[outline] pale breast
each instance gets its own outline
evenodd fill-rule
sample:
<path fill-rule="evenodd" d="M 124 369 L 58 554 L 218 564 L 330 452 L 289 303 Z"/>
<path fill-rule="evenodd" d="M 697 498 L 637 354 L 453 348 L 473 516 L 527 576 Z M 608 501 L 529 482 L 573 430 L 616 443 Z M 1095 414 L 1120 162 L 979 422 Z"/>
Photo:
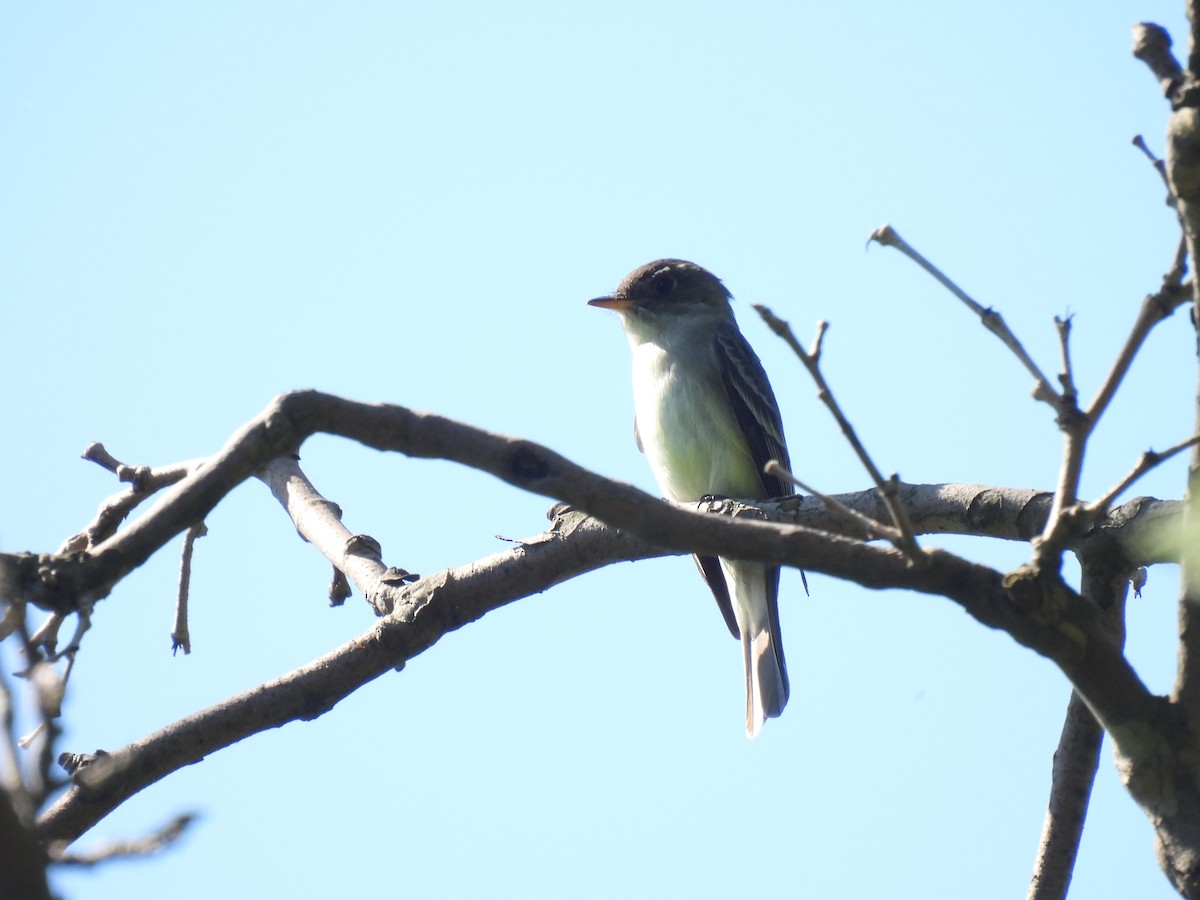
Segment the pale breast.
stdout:
<path fill-rule="evenodd" d="M 747 446 L 731 410 L 713 360 L 689 359 L 681 365 L 656 344 L 643 344 L 634 349 L 633 372 L 636 422 L 644 451 L 663 494 L 673 500 L 696 500 L 707 494 L 732 497 L 761 497 L 761 482 Z"/>

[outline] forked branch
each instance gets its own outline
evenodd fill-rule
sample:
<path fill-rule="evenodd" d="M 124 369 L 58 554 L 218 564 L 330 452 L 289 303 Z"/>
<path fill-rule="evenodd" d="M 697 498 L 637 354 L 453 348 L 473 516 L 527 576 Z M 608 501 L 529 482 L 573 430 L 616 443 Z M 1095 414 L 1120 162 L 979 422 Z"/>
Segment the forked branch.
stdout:
<path fill-rule="evenodd" d="M 806 350 L 796 338 L 787 322 L 778 318 L 765 306 L 755 304 L 754 308 L 771 330 L 784 340 L 797 356 L 817 385 L 819 399 L 826 405 L 872 480 L 891 517 L 894 529 L 876 522 L 879 535 L 887 537 L 915 565 L 925 564 L 924 553 L 916 541 L 914 531 L 898 495 L 899 478 L 895 475 L 886 480 L 860 440 L 854 427 L 840 407 L 820 368 L 820 359 L 823 342 L 828 326 L 825 321 L 818 322 L 816 335 L 810 350 Z"/>

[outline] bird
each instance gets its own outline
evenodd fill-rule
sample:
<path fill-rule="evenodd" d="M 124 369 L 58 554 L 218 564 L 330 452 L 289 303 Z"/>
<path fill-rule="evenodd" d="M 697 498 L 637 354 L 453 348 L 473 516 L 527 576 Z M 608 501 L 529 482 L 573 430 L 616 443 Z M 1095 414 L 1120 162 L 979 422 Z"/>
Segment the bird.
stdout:
<path fill-rule="evenodd" d="M 791 484 L 763 470 L 770 459 L 791 468 L 779 408 L 762 364 L 738 328 L 731 304 L 732 296 L 720 279 L 694 262 L 669 258 L 646 263 L 628 274 L 611 295 L 591 299 L 589 305 L 618 312 L 632 351 L 635 437 L 665 498 L 676 501 L 697 501 L 711 497 L 761 499 L 792 494 Z M 778 615 L 779 566 L 708 556 L 694 557 L 734 637 L 740 639 L 746 683 L 746 733 L 751 739 L 759 735 L 766 718 L 779 716 L 788 702 L 789 688 Z"/>

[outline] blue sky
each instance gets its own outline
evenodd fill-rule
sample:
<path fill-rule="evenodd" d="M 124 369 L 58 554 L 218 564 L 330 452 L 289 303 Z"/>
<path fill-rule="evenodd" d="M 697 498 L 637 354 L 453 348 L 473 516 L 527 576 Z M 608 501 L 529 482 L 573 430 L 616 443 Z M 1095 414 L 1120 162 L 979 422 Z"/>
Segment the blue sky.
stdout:
<path fill-rule="evenodd" d="M 1046 371 L 1057 371 L 1053 315 L 1073 314 L 1077 383 L 1089 397 L 1173 255 L 1177 232 L 1155 172 L 1129 142 L 1139 132 L 1160 151 L 1167 110 L 1149 73 L 1129 55 L 1131 24 L 1153 19 L 1185 43 L 1182 3 L 951 5 L 852 4 L 749 3 L 471 4 L 10 4 L 0 15 L 0 286 L 8 340 L 0 362 L 8 437 L 0 451 L 0 549 L 47 551 L 81 527 L 115 484 L 77 455 L 94 439 L 128 462 L 159 464 L 209 454 L 280 391 L 305 387 L 426 409 L 541 442 L 598 471 L 655 490 L 632 440 L 628 350 L 615 317 L 584 305 L 639 264 L 664 255 L 693 259 L 723 277 L 776 389 L 800 477 L 830 493 L 869 485 L 800 367 L 748 308 L 765 302 L 806 338 L 826 319 L 825 373 L 881 468 L 908 479 L 1051 488 L 1060 446 L 1049 409 L 1029 400 L 1029 377 L 959 304 L 893 251 L 863 245 L 887 221 L 983 303 L 998 308 Z M 1052 666 L 936 598 L 868 591 L 810 574 L 811 597 L 786 573 L 781 614 L 793 689 L 789 709 L 753 743 L 743 737 L 740 658 L 690 561 L 678 558 L 614 566 L 487 616 L 317 719 L 247 740 L 141 793 L 87 838 L 136 835 L 186 808 L 203 818 L 172 853 L 55 880 L 65 897 L 381 894 L 512 897 L 800 895 L 1012 898 L 1027 887 L 1068 685 Z M 195 560 L 191 657 L 169 654 L 176 553 L 162 553 L 100 605 L 70 688 L 63 750 L 113 748 L 309 660 L 371 626 L 363 601 L 325 608 L 326 564 L 300 542 L 265 487 L 244 485 L 212 514 Z M 477 558 L 543 529 L 547 503 L 455 465 L 409 460 L 318 437 L 303 447 L 305 471 L 345 512 L 348 527 L 380 539 L 387 562 L 426 574 Z M 1163 448 L 1189 435 L 1194 401 L 1194 332 L 1182 313 L 1156 331 L 1092 445 L 1083 487 L 1092 494 L 1119 480 L 1145 447 Z M 1076 896 L 1173 897 L 1153 860 L 1151 828 L 1120 786 L 1106 749 L 1075 881 Z M 1161 568 L 1130 612 L 1130 653 L 1148 683 L 1165 692 L 1173 678 L 1175 571 Z M 937 538 L 927 541 L 1006 568 L 1023 560 L 1025 548 Z M 1150 476 L 1134 493 L 1179 496 L 1182 466 Z"/>

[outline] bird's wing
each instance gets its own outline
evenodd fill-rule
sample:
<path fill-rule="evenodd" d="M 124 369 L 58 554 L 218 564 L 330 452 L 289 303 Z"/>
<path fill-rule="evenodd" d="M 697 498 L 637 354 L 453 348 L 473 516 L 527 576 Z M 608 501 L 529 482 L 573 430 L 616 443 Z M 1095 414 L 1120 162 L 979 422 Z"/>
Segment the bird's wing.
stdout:
<path fill-rule="evenodd" d="M 740 630 L 735 616 L 727 582 L 717 556 L 693 556 L 703 578 L 708 585 L 713 594 L 719 609 L 733 637 L 737 639 L 740 635 Z"/>
<path fill-rule="evenodd" d="M 778 477 L 765 475 L 761 470 L 770 459 L 776 459 L 785 468 L 790 468 L 788 451 L 785 443 L 780 413 L 767 376 L 759 360 L 734 323 L 728 321 L 715 331 L 713 344 L 725 390 L 760 477 L 765 497 L 779 497 L 793 493 L 793 488 Z"/>
<path fill-rule="evenodd" d="M 781 417 L 769 382 L 759 360 L 736 326 L 731 322 L 718 327 L 713 339 L 713 347 L 724 388 L 739 427 L 744 436 L 762 485 L 764 497 L 778 497 L 793 493 L 791 486 L 778 477 L 765 475 L 762 470 L 770 459 L 777 459 L 786 469 L 791 466 L 783 434 Z M 731 633 L 738 638 L 739 632 L 727 582 L 718 558 L 696 556 L 697 565 L 713 593 L 719 608 Z M 774 568 L 767 571 L 767 592 L 772 601 L 777 595 L 779 570 Z M 771 602 L 771 629 L 777 640 L 779 634 L 776 606 Z"/>

